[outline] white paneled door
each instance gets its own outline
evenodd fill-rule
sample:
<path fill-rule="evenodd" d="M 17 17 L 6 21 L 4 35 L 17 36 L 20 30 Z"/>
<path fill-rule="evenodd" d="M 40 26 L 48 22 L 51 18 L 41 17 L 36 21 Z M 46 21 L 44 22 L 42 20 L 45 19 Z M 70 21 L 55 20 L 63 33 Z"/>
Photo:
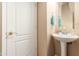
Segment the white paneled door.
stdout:
<path fill-rule="evenodd" d="M 3 6 L 3 21 L 5 21 L 5 24 L 3 24 L 4 28 L 3 29 L 5 30 L 3 30 L 5 34 L 6 35 L 2 35 L 6 37 L 2 40 L 3 42 L 3 47 L 4 45 L 3 50 L 3 55 L 11 56 L 9 55 L 14 56 L 32 56 L 37 55 L 37 3 L 33 2 L 4 2 L 2 8 Z"/>

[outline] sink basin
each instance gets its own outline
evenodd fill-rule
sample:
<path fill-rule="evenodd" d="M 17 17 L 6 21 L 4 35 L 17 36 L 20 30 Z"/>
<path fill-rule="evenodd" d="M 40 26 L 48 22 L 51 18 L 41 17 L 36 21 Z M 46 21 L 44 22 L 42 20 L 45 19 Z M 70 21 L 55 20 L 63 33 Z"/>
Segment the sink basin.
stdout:
<path fill-rule="evenodd" d="M 53 35 L 55 39 L 65 42 L 71 42 L 77 40 L 79 37 L 79 36 L 74 34 L 68 33 L 64 33 L 60 32 L 58 33 L 54 33 Z"/>
<path fill-rule="evenodd" d="M 52 34 L 55 39 L 60 41 L 61 49 L 61 56 L 66 56 L 67 52 L 67 49 L 66 51 L 67 47 L 67 42 L 71 42 L 77 40 L 79 37 L 79 36 L 74 34 L 68 33 L 64 33 L 60 32 L 58 33 L 54 33 Z"/>

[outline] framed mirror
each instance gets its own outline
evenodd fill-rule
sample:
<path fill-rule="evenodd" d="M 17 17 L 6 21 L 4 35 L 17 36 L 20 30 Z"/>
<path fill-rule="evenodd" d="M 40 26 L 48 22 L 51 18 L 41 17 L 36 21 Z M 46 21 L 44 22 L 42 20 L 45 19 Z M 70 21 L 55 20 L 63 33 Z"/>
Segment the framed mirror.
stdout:
<path fill-rule="evenodd" d="M 74 18 L 74 3 L 72 2 L 59 2 L 58 4 L 58 8 L 59 16 L 61 16 L 62 20 L 62 28 L 66 30 L 64 31 L 68 31 L 68 32 L 73 29 L 75 28 L 75 26 L 74 21 L 75 23 Z"/>

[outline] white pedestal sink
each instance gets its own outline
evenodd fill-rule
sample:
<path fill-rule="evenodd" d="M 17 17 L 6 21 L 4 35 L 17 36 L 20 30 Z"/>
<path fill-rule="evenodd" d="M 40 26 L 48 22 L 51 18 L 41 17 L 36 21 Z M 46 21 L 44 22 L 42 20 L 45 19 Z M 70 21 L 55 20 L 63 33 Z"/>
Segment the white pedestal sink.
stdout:
<path fill-rule="evenodd" d="M 60 33 L 54 33 L 52 34 L 54 38 L 60 41 L 61 47 L 61 56 L 66 56 L 66 54 L 67 50 L 66 52 L 67 46 L 67 42 L 71 42 L 77 40 L 79 37 L 79 36 L 74 34 L 66 33 L 58 32 Z"/>

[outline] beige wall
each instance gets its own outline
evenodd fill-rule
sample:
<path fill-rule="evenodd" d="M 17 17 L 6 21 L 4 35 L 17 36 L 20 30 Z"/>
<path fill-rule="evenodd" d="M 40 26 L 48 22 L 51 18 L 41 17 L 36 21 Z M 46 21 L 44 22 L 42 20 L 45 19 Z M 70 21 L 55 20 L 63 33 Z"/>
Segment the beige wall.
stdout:
<path fill-rule="evenodd" d="M 53 16 L 53 13 L 55 13 L 55 11 L 53 11 L 53 7 L 52 7 L 52 4 L 49 3 L 47 3 L 47 37 L 48 39 L 47 39 L 48 45 L 50 42 L 49 42 L 50 40 L 51 33 L 53 29 L 52 29 L 52 26 L 51 26 L 51 17 Z M 54 15 L 55 15 L 55 14 Z"/>
<path fill-rule="evenodd" d="M 2 3 L 0 1 L 0 53 L 2 49 L 1 45 L 2 47 Z"/>
<path fill-rule="evenodd" d="M 38 25 L 38 55 L 41 56 L 47 55 L 47 6 L 46 8 L 47 4 L 44 2 L 40 2 L 36 5 L 38 5 L 38 23 L 37 21 Z"/>

